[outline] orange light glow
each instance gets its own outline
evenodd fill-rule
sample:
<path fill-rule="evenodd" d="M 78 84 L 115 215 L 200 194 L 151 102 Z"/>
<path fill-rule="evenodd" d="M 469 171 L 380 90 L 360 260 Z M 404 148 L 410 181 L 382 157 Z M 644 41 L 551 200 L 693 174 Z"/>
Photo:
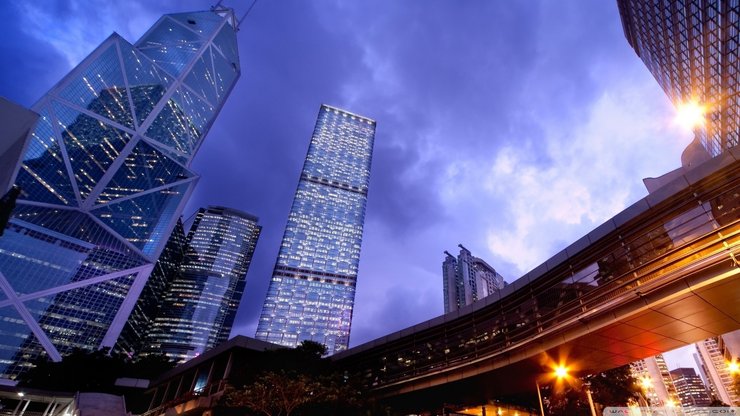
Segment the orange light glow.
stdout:
<path fill-rule="evenodd" d="M 728 363 L 728 368 L 731 374 L 739 373 L 740 371 L 740 366 L 737 361 L 738 360 L 733 360 Z"/>
<path fill-rule="evenodd" d="M 568 370 L 566 366 L 561 365 L 556 368 L 555 369 L 555 375 L 559 380 L 568 376 Z"/>
<path fill-rule="evenodd" d="M 687 129 L 692 129 L 696 127 L 704 125 L 705 119 L 706 108 L 704 105 L 700 105 L 697 101 L 691 100 L 677 105 L 677 111 L 675 120 L 677 124 Z"/>

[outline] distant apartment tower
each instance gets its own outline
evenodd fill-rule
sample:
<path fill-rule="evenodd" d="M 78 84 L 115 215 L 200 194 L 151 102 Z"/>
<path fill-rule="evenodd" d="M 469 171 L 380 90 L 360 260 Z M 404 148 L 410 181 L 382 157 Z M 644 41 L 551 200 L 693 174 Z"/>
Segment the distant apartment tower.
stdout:
<path fill-rule="evenodd" d="M 209 206 L 198 211 L 185 243 L 185 255 L 161 298 L 156 312 L 151 322 L 151 327 L 144 338 L 143 353 L 162 353 L 180 362 L 194 358 L 228 339 L 246 282 L 246 277 L 261 230 L 257 217 L 231 208 Z"/>
<path fill-rule="evenodd" d="M 676 389 L 664 358 L 661 353 L 659 355 L 636 361 L 630 364 L 632 374 L 639 383 L 643 394 L 650 406 L 667 406 L 671 404 L 678 405 L 680 402 Z"/>
<path fill-rule="evenodd" d="M 701 342 L 695 344 L 697 351 L 695 355 L 695 359 L 700 368 L 713 396 L 725 403 L 731 405 L 740 406 L 740 397 L 735 390 L 733 376 L 730 369 L 730 364 L 732 360 L 737 358 L 729 352 L 725 342 L 725 337 L 732 339 L 732 333 L 717 337 L 709 338 Z M 740 330 L 735 332 L 740 334 Z"/>
<path fill-rule="evenodd" d="M 480 258 L 472 256 L 471 252 L 459 244 L 460 252 L 457 258 L 445 250 L 446 257 L 442 265 L 443 277 L 444 311 L 448 313 L 486 297 L 504 288 L 506 283 L 501 275 L 492 267 Z"/>
<path fill-rule="evenodd" d="M 373 145 L 376 124 L 373 120 L 331 106 L 321 105 L 317 120 L 291 209 L 281 246 L 256 332 L 256 339 L 293 347 L 305 340 L 310 340 L 325 344 L 330 355 L 348 348 L 364 221 Z"/>
<path fill-rule="evenodd" d="M 740 4 L 734 1 L 712 0 L 684 0 L 666 1 L 644 0 L 617 0 L 624 32 L 628 41 L 674 104 L 694 101 L 707 107 L 706 125 L 695 129 L 696 136 L 710 155 L 715 156 L 730 147 L 736 146 L 740 140 L 740 96 L 736 95 L 739 91 L 740 74 L 738 60 L 740 36 Z"/>
<path fill-rule="evenodd" d="M 165 15 L 133 45 L 114 33 L 56 85 L 32 109 L 41 116 L 32 131 L 25 153 L 18 162 L 14 183 L 22 189 L 16 209 L 0 242 L 0 376 L 13 378 L 31 366 L 31 361 L 42 355 L 57 360 L 74 349 L 94 350 L 114 345 L 199 176 L 190 170 L 190 163 L 240 74 L 234 15 L 230 9 L 215 8 L 211 11 Z"/>
<path fill-rule="evenodd" d="M 679 368 L 669 371 L 676 389 L 682 407 L 686 408 L 705 407 L 711 403 L 711 399 L 702 381 L 693 368 Z"/>

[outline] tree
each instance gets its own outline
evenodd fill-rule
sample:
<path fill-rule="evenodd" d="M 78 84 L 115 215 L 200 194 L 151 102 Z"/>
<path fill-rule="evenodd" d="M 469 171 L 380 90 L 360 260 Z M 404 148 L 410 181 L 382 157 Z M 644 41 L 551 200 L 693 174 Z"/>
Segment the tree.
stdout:
<path fill-rule="evenodd" d="M 631 374 L 629 366 L 623 366 L 614 369 L 572 380 L 570 384 L 561 391 L 551 395 L 548 400 L 548 415 L 559 416 L 590 415 L 590 407 L 586 393 L 586 387 L 591 391 L 594 402 L 604 406 L 626 406 L 631 401 L 636 401 L 639 396 L 639 389 L 637 382 Z"/>
<path fill-rule="evenodd" d="M 358 412 L 366 403 L 361 386 L 357 385 L 350 376 L 335 369 L 330 360 L 323 357 L 327 349 L 320 343 L 306 341 L 294 349 L 284 349 L 265 351 L 257 362 L 242 370 L 239 374 L 232 375 L 229 381 L 232 385 L 223 396 L 221 405 L 228 408 L 242 408 L 253 414 L 268 416 L 287 416 L 297 414 L 305 416 L 333 414 L 351 415 Z"/>

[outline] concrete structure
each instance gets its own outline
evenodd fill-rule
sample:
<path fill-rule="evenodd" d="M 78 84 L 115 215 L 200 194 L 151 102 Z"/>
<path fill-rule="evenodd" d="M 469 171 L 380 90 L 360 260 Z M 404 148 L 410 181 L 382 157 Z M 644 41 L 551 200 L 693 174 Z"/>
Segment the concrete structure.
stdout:
<path fill-rule="evenodd" d="M 706 124 L 695 129 L 696 139 L 713 156 L 740 143 L 740 72 L 738 68 L 738 59 L 740 39 L 740 6 L 737 2 L 717 0 L 682 0 L 659 2 L 652 0 L 617 0 L 622 23 L 627 40 L 675 105 L 692 101 L 706 108 Z"/>
<path fill-rule="evenodd" d="M 712 337 L 695 344 L 697 351 L 695 358 L 710 390 L 713 396 L 725 403 L 731 405 L 740 406 L 740 398 L 736 392 L 733 385 L 733 376 L 730 371 L 729 363 L 738 356 L 731 354 L 725 343 L 725 338 L 729 338 L 732 343 L 734 334 L 727 334 L 717 337 Z"/>
<path fill-rule="evenodd" d="M 457 259 L 445 250 L 446 257 L 442 264 L 443 278 L 444 312 L 448 313 L 468 304 L 478 301 L 503 289 L 506 284 L 503 277 L 492 267 L 480 258 L 472 256 L 471 252 L 460 244 L 460 252 Z"/>
<path fill-rule="evenodd" d="M 62 354 L 76 348 L 95 350 L 115 343 L 198 178 L 188 167 L 240 74 L 234 15 L 230 9 L 215 8 L 211 11 L 165 15 L 133 45 L 114 33 L 108 38 L 32 107 L 40 116 L 22 158 L 18 162 L 15 182 L 23 191 L 4 235 L 0 240 L 0 377 L 15 377 L 41 355 L 58 361 Z"/>
<path fill-rule="evenodd" d="M 257 217 L 231 208 L 211 206 L 199 209 L 185 242 L 186 252 L 166 289 L 158 300 L 158 307 L 151 321 L 151 327 L 144 338 L 142 350 L 144 354 L 162 353 L 179 362 L 187 361 L 224 342 L 228 339 L 246 282 L 246 277 L 261 230 Z"/>
<path fill-rule="evenodd" d="M 305 340 L 315 341 L 326 345 L 329 354 L 344 350 L 348 347 L 360 253 L 376 121 L 333 107 L 322 104 L 311 140 L 257 329 L 255 338 L 286 346 L 295 346 Z"/>
<path fill-rule="evenodd" d="M 149 409 L 141 416 L 161 416 L 202 414 L 216 405 L 218 401 L 223 394 L 228 382 L 239 385 L 233 378 L 238 376 L 240 371 L 244 371 L 247 363 L 253 362 L 259 352 L 282 347 L 243 336 L 236 336 L 230 340 L 181 365 L 167 372 L 151 383 L 151 387 L 147 393 L 151 399 Z"/>
<path fill-rule="evenodd" d="M 661 407 L 681 403 L 666 363 L 662 354 L 659 354 L 653 357 L 650 357 L 630 363 L 633 376 L 638 380 L 644 396 L 650 406 L 657 406 Z"/>

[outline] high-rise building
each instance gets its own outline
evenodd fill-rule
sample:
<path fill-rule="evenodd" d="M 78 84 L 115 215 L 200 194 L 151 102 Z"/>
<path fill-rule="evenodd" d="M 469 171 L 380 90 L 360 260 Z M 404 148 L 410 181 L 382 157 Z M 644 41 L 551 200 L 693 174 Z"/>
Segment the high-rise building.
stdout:
<path fill-rule="evenodd" d="M 727 348 L 725 347 L 724 336 L 709 338 L 701 342 L 695 344 L 697 351 L 695 358 L 701 370 L 713 396 L 723 402 L 730 405 L 740 405 L 740 399 L 734 387 L 733 375 L 730 370 L 731 354 L 727 354 Z M 728 338 L 732 336 L 729 333 Z"/>
<path fill-rule="evenodd" d="M 740 2 L 716 0 L 681 0 L 667 1 L 645 0 L 617 0 L 624 32 L 628 41 L 674 104 L 693 102 L 706 108 L 706 122 L 695 129 L 696 136 L 710 155 L 715 156 L 727 148 L 736 146 L 740 141 L 740 75 L 738 58 L 740 37 Z"/>
<path fill-rule="evenodd" d="M 178 275 L 187 250 L 186 237 L 182 220 L 178 219 L 168 241 L 154 267 L 114 347 L 118 351 L 132 356 L 142 351 L 147 337 L 154 326 L 154 321 L 163 303 L 162 301 L 169 290 L 173 281 Z"/>
<path fill-rule="evenodd" d="M 331 355 L 348 347 L 362 237 L 376 121 L 333 107 L 322 105 L 317 120 L 291 209 L 283 239 L 256 332 L 257 339 L 287 346 L 295 346 L 306 339 L 324 344 Z"/>
<path fill-rule="evenodd" d="M 630 364 L 631 372 L 633 376 L 640 384 L 642 394 L 649 406 L 666 406 L 679 405 L 680 401 L 674 384 L 663 356 L 659 355 L 636 361 Z"/>
<path fill-rule="evenodd" d="M 696 373 L 694 368 L 679 368 L 669 371 L 676 389 L 681 404 L 683 408 L 702 407 L 706 407 L 711 403 L 711 399 L 701 379 Z"/>
<path fill-rule="evenodd" d="M 486 297 L 504 288 L 506 284 L 503 278 L 496 270 L 481 259 L 472 255 L 470 251 L 460 244 L 460 252 L 457 258 L 445 250 L 446 257 L 442 264 L 443 274 L 444 312 L 448 313 Z"/>
<path fill-rule="evenodd" d="M 185 255 L 175 273 L 170 276 L 168 287 L 160 298 L 149 330 L 143 340 L 142 353 L 162 353 L 178 361 L 186 361 L 227 340 L 231 331 L 238 306 L 243 294 L 247 274 L 261 229 L 257 224 L 258 218 L 246 213 L 230 208 L 211 206 L 199 210 L 187 237 Z"/>
<path fill-rule="evenodd" d="M 23 190 L 13 215 L 0 242 L 0 377 L 16 377 L 39 355 L 59 360 L 63 354 L 75 348 L 90 350 L 114 345 L 198 178 L 188 166 L 240 74 L 235 20 L 231 9 L 215 8 L 211 11 L 165 15 L 133 45 L 116 34 L 110 36 L 31 108 L 41 116 L 32 133 L 13 182 Z"/>

